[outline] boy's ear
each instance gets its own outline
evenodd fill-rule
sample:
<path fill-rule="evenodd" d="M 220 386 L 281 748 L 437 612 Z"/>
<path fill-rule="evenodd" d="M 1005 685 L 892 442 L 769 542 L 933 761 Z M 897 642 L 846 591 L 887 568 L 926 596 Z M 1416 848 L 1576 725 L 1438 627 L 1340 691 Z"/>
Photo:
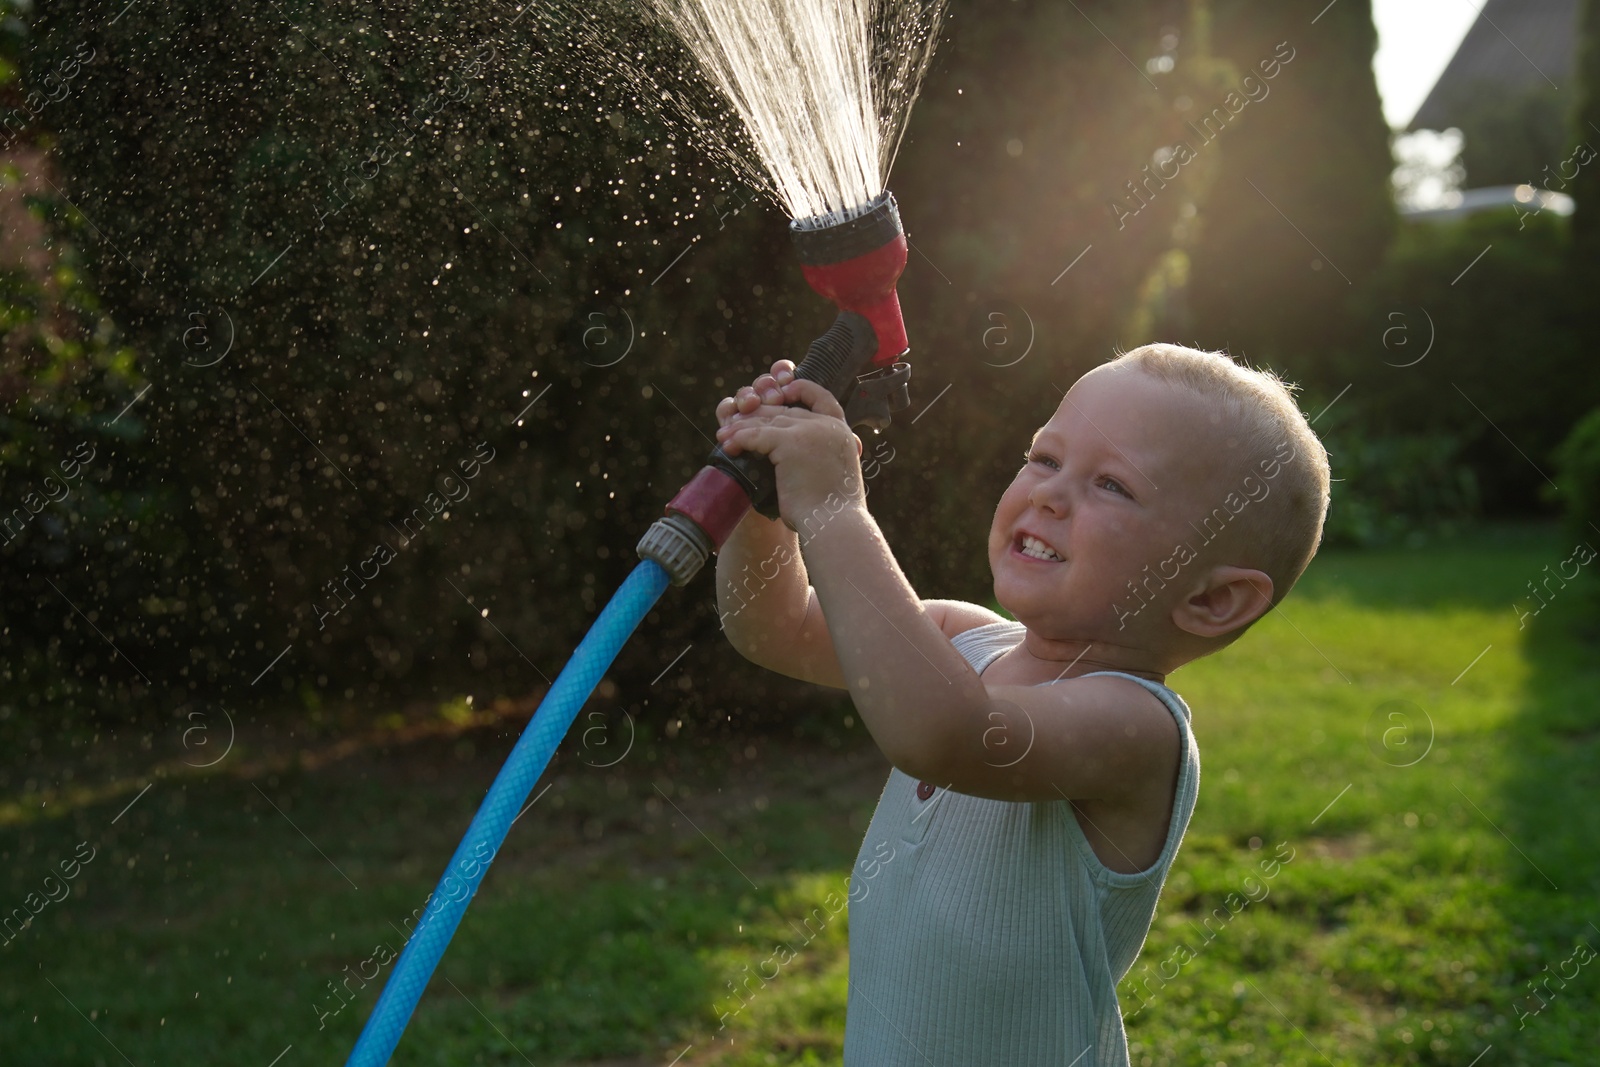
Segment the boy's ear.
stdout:
<path fill-rule="evenodd" d="M 1273 586 L 1272 579 L 1262 570 L 1224 565 L 1211 568 L 1204 586 L 1174 607 L 1171 620 L 1183 631 L 1205 638 L 1220 637 L 1235 631 L 1254 621 L 1270 609 Z"/>

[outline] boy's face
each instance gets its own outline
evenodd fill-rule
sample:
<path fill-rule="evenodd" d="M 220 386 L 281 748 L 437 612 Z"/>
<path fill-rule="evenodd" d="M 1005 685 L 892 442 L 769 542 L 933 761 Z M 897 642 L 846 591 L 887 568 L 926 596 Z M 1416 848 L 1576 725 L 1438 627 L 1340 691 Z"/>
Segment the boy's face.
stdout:
<path fill-rule="evenodd" d="M 989 551 L 996 600 L 1018 620 L 1048 639 L 1117 641 L 1134 633 L 1120 628 L 1116 605 L 1139 608 L 1126 583 L 1170 559 L 1178 542 L 1195 540 L 1187 520 L 1208 511 L 1226 474 L 1220 461 L 1222 432 L 1200 398 L 1188 390 L 1162 382 L 1129 365 L 1108 364 L 1080 378 L 1033 442 L 1028 460 L 999 500 L 991 528 Z M 1189 562 L 1168 585 L 1166 599 L 1139 612 L 1140 630 L 1170 612 L 1176 590 L 1200 579 L 1206 560 Z M 1043 552 L 1029 537 L 1049 547 Z"/>

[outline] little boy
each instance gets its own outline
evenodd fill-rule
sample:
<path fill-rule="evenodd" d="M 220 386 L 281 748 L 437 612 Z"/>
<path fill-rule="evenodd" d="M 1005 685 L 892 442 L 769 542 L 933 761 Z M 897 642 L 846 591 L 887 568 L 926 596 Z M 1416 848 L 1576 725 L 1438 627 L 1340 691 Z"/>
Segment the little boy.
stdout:
<path fill-rule="evenodd" d="M 1017 622 L 972 603 L 922 599 L 908 584 L 865 506 L 859 446 L 834 398 L 784 362 L 718 406 L 718 439 L 726 451 L 758 450 L 775 463 L 782 523 L 750 513 L 718 555 L 718 600 L 728 639 L 747 659 L 792 677 L 849 691 L 867 729 L 893 767 L 852 872 L 845 1067 L 1127 1067 L 1127 1047 L 1115 986 L 1136 960 L 1198 794 L 1199 759 L 1186 704 L 1163 683 L 1167 673 L 1229 644 L 1287 594 L 1319 546 L 1329 487 L 1328 457 L 1281 380 L 1214 353 L 1153 344 L 1122 355 L 1081 377 L 1038 433 L 994 514 L 988 545 L 995 599 Z M 738 583 L 754 564 L 761 581 Z"/>

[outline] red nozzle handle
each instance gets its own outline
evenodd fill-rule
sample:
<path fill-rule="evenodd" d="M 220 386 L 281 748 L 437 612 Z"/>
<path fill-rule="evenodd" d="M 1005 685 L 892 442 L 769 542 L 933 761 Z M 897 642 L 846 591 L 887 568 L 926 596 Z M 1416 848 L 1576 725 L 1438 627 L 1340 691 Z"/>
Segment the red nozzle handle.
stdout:
<path fill-rule="evenodd" d="M 893 196 L 886 191 L 849 219 L 821 224 L 819 219 L 797 220 L 790 225 L 806 281 L 841 310 L 830 330 L 814 341 L 796 372 L 798 378 L 821 382 L 834 394 L 855 424 L 880 429 L 888 423 L 889 412 L 904 407 L 909 365 L 898 361 L 909 349 L 895 285 L 907 262 L 908 245 Z M 732 457 L 715 447 L 705 467 L 679 491 L 639 545 L 640 557 L 660 562 L 677 585 L 685 585 L 713 551 L 720 549 L 751 505 L 772 518 L 779 517 L 773 467 L 763 454 L 745 453 Z"/>
<path fill-rule="evenodd" d="M 711 451 L 706 467 L 669 502 L 666 511 L 685 515 L 704 531 L 719 549 L 751 506 L 770 518 L 779 518 L 775 478 L 771 462 L 761 453 L 743 452 L 730 457 L 718 446 Z M 872 355 L 880 345 L 869 321 L 854 312 L 841 312 L 829 330 L 812 342 L 806 356 L 796 370 L 796 378 L 822 383 L 843 405 L 848 403 L 858 376 L 869 366 Z"/>
<path fill-rule="evenodd" d="M 877 336 L 878 346 L 871 361 L 875 368 L 888 369 L 908 351 L 907 337 L 895 287 L 907 261 L 908 243 L 894 196 L 887 189 L 845 220 L 817 217 L 791 222 L 791 235 L 807 281 L 815 291 L 844 310 L 858 312 L 870 322 Z"/>
<path fill-rule="evenodd" d="M 844 310 L 859 313 L 871 324 L 878 342 L 870 362 L 876 367 L 889 367 L 908 351 L 907 335 L 895 285 L 907 261 L 907 242 L 903 232 L 870 252 L 839 262 L 820 265 L 802 264 L 803 275 L 814 290 Z"/>

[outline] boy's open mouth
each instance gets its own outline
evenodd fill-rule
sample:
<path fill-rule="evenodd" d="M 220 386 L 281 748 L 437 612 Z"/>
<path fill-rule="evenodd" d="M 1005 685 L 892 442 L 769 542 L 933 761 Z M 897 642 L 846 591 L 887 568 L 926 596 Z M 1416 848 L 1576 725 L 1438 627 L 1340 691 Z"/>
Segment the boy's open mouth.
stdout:
<path fill-rule="evenodd" d="M 1065 560 L 1047 544 L 1033 535 L 1025 533 L 1018 533 L 1013 540 L 1013 552 L 1025 558 L 1039 562 L 1054 563 L 1065 562 Z"/>

